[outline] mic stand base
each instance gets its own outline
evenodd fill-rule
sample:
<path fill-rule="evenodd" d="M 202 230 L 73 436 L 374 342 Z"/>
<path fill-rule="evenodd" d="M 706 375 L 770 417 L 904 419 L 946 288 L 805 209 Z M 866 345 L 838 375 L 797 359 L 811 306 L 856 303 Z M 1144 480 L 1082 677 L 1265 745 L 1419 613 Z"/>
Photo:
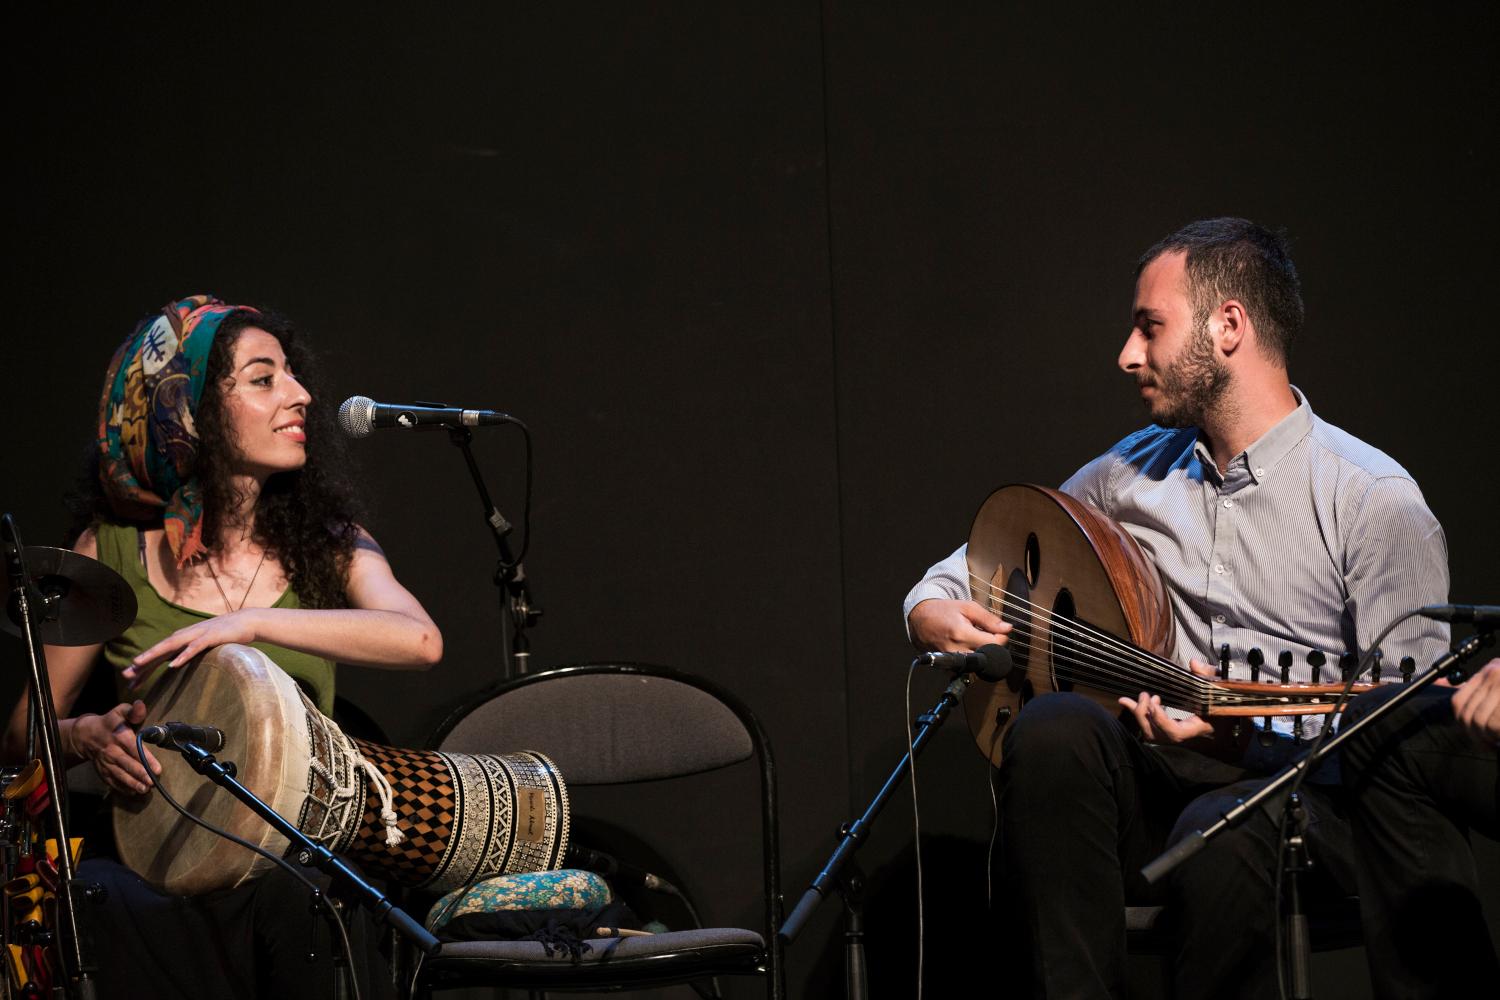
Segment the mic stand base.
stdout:
<path fill-rule="evenodd" d="M 1312 863 L 1307 853 L 1305 839 L 1307 817 L 1299 793 L 1293 792 L 1286 807 L 1289 819 L 1289 827 L 1285 847 L 1287 856 L 1288 900 L 1285 942 L 1288 952 L 1288 964 L 1290 972 L 1290 1000 L 1311 1000 L 1311 947 L 1308 920 L 1303 908 L 1301 893 L 1301 876 L 1312 869 Z"/>
<path fill-rule="evenodd" d="M 786 944 L 792 943 L 811 914 L 828 894 L 836 888 L 842 888 L 845 869 L 853 865 L 854 854 L 868 837 L 870 828 L 889 799 L 912 767 L 914 759 L 921 752 L 961 698 L 967 684 L 966 677 L 953 678 L 932 710 L 919 717 L 911 746 L 858 820 L 841 828 L 839 844 L 776 935 Z M 864 964 L 862 911 L 860 907 L 862 892 L 852 902 L 845 896 L 848 919 L 846 930 L 847 994 L 850 1000 L 865 1000 L 867 980 Z M 850 884 L 858 889 L 863 886 L 857 873 L 850 876 Z"/>
<path fill-rule="evenodd" d="M 344 946 L 344 937 L 338 925 L 347 906 L 336 894 L 315 890 L 311 894 L 311 909 L 315 915 L 325 920 L 329 928 L 333 976 L 333 995 L 336 1000 L 351 1000 L 355 996 L 353 979 L 352 956 Z M 316 956 L 309 954 L 310 961 Z"/>
<path fill-rule="evenodd" d="M 857 861 L 850 860 L 838 881 L 838 890 L 845 906 L 845 934 L 846 1000 L 865 1000 L 868 996 L 868 987 L 864 921 L 865 876 Z"/>

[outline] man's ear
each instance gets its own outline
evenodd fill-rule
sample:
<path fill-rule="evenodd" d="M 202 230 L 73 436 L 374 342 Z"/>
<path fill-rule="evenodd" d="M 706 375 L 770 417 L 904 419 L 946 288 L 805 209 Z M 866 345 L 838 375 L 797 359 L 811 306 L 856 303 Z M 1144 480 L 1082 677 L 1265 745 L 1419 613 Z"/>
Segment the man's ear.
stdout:
<path fill-rule="evenodd" d="M 1243 346 L 1249 342 L 1252 328 L 1249 317 L 1242 303 L 1236 299 L 1228 299 L 1219 307 L 1214 318 L 1219 321 L 1215 341 L 1221 352 L 1227 356 L 1232 355 Z"/>

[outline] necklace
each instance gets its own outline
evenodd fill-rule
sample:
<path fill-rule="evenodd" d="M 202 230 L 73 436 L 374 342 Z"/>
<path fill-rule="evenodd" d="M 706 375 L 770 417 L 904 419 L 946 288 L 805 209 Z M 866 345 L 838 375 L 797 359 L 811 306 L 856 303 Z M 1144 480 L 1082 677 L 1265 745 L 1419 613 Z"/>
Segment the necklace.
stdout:
<path fill-rule="evenodd" d="M 268 554 L 268 550 L 263 549 L 262 556 L 253 574 L 243 597 L 237 607 L 232 607 L 225 591 L 212 565 L 212 560 L 211 556 L 205 559 L 208 570 L 224 602 L 227 612 L 231 613 L 243 609 L 245 604 Z"/>

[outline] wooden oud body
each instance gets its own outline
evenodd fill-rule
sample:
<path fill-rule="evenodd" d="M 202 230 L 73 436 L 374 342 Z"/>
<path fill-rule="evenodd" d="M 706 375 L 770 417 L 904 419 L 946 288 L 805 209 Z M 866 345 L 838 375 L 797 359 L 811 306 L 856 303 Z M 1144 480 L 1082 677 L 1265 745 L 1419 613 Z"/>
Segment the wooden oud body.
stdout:
<path fill-rule="evenodd" d="M 1075 690 L 1113 712 L 1119 711 L 1116 695 L 1069 681 L 1066 667 L 1076 619 L 1151 652 L 1170 656 L 1174 642 L 1174 625 L 1169 601 L 1156 569 L 1127 531 L 1092 507 L 1059 491 L 1029 484 L 1001 487 L 985 501 L 975 518 L 966 552 L 972 600 L 1014 625 L 1008 644 L 1016 668 L 1007 680 L 995 684 L 974 679 L 965 698 L 965 713 L 978 746 L 995 765 L 1000 764 L 1002 736 L 1029 700 L 1046 692 Z"/>

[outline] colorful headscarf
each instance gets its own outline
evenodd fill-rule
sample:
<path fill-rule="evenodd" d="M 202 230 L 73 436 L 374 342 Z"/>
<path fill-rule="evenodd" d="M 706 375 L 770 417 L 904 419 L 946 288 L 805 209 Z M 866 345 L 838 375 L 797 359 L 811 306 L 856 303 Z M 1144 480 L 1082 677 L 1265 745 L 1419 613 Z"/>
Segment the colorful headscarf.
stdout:
<path fill-rule="evenodd" d="M 209 295 L 195 295 L 173 303 L 141 321 L 115 354 L 107 373 L 99 411 L 100 484 L 115 513 L 124 519 L 143 520 L 162 517 L 167 539 L 179 567 L 207 551 L 202 538 L 202 503 L 199 485 L 192 474 L 199 440 L 194 419 L 205 382 L 208 356 L 219 326 L 229 313 L 248 307 L 229 305 Z"/>

